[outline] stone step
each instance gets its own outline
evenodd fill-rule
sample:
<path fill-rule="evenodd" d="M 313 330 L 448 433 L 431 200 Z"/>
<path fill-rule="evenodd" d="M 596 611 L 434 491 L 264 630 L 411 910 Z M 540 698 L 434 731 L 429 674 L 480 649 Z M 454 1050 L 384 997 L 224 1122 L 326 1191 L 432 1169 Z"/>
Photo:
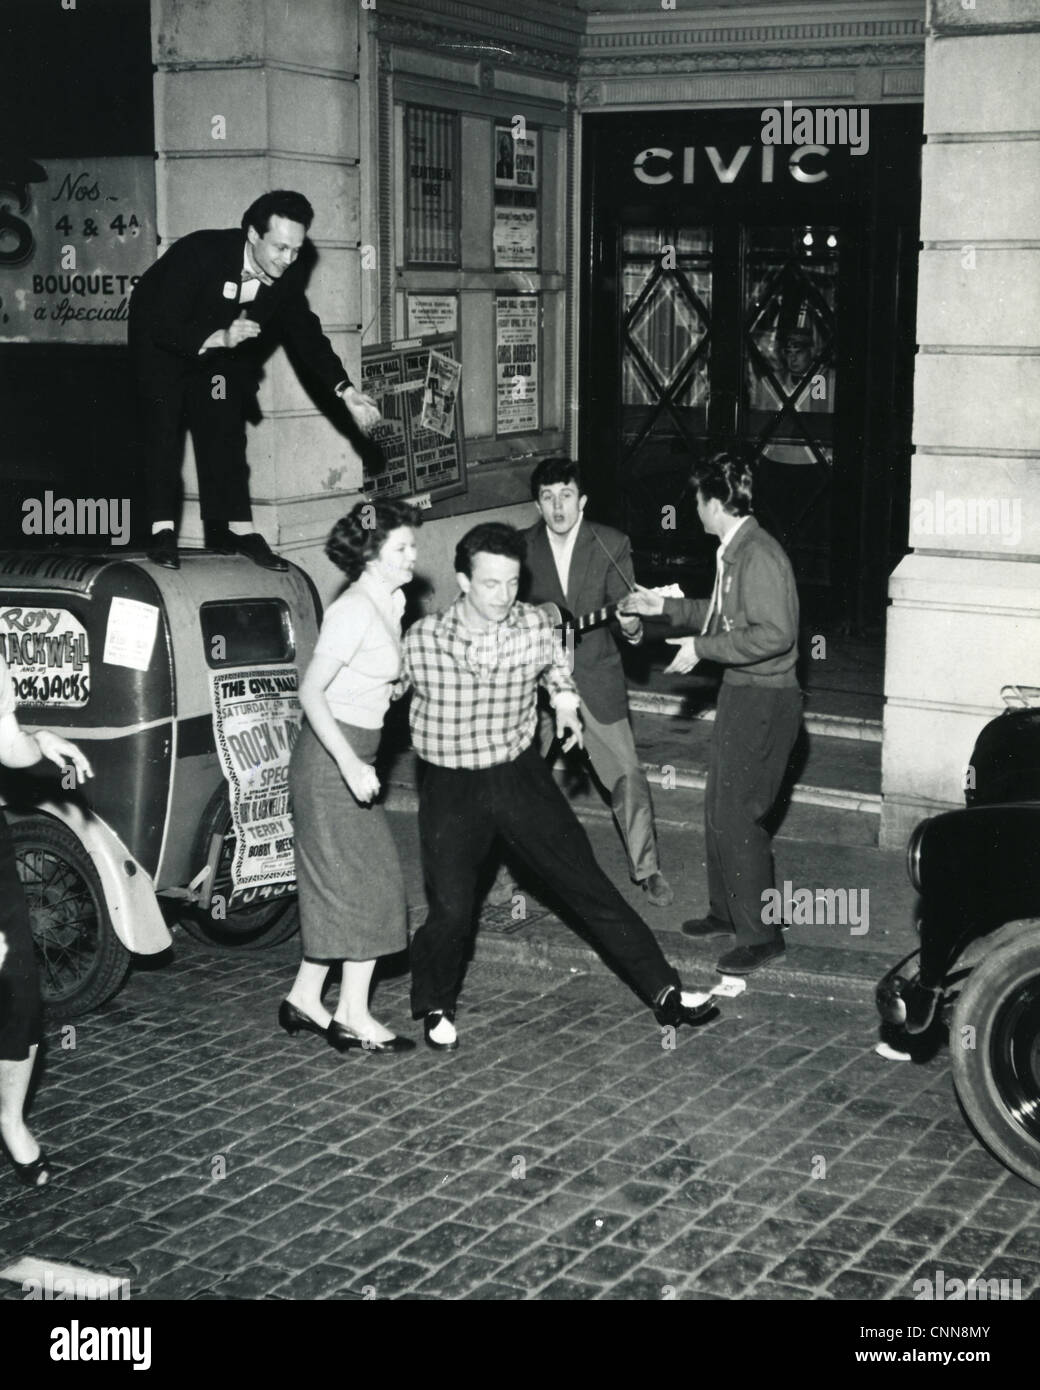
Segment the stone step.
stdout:
<path fill-rule="evenodd" d="M 774 818 L 776 833 L 784 838 L 854 846 L 877 846 L 881 806 L 880 783 L 880 744 L 869 737 L 815 732 L 809 726 L 796 749 L 793 773 Z M 655 817 L 660 824 L 678 828 L 702 824 L 705 785 L 712 720 L 706 717 L 691 718 L 638 711 L 632 713 L 636 742 L 654 792 Z M 611 810 L 588 773 L 585 762 L 559 759 L 553 771 L 579 817 L 610 818 Z M 415 783 L 414 755 L 409 749 L 396 755 L 388 772 L 388 808 L 402 810 L 413 804 Z"/>

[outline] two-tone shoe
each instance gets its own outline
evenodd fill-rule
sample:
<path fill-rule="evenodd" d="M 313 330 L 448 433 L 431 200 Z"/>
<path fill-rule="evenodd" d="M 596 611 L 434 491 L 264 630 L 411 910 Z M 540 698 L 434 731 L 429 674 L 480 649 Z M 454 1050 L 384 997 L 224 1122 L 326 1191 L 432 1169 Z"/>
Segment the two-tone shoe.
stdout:
<path fill-rule="evenodd" d="M 661 1026 L 677 1026 L 684 1024 L 691 1026 L 701 1026 L 718 1016 L 719 1010 L 713 999 L 698 1003 L 693 1003 L 694 995 L 670 984 L 656 996 L 653 1005 L 654 1016 Z"/>
<path fill-rule="evenodd" d="M 423 1021 L 425 1041 L 430 1048 L 436 1051 L 455 1051 L 459 1046 L 457 1033 L 454 1026 L 455 1010 L 435 1010 L 426 1013 Z"/>

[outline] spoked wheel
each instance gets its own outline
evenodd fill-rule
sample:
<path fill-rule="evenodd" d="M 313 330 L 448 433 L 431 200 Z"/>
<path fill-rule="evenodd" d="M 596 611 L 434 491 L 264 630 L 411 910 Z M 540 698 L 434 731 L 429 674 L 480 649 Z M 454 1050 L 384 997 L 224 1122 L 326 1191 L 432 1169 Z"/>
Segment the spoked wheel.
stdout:
<path fill-rule="evenodd" d="M 24 889 L 41 980 L 41 990 L 49 1015 L 57 1020 L 80 1016 L 100 1006 L 117 992 L 127 976 L 132 956 L 112 928 L 99 878 L 90 857 L 74 834 L 63 823 L 44 817 L 34 816 L 9 822 L 18 871 Z"/>
<path fill-rule="evenodd" d="M 1040 1186 L 1040 937 L 1030 932 L 988 955 L 971 973 L 955 1007 L 950 1043 L 953 1073 L 958 1095 L 971 1123 L 988 1147 L 1014 1172 L 1033 1185 Z"/>
<path fill-rule="evenodd" d="M 214 836 L 219 837 L 220 846 L 209 910 L 198 908 L 184 915 L 182 923 L 186 931 L 197 940 L 229 948 L 260 949 L 277 944 L 289 938 L 298 928 L 295 896 L 291 894 L 257 900 L 232 911 L 225 910 L 232 894 L 231 872 L 236 846 L 236 836 L 226 786 L 220 786 L 215 793 L 203 816 L 193 853 L 193 863 L 203 864 L 208 861 Z"/>

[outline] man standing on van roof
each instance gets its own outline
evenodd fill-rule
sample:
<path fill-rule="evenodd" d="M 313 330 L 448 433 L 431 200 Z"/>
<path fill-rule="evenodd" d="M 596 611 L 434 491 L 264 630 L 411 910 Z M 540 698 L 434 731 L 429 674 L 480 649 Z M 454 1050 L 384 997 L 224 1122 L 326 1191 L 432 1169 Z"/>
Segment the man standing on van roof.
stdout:
<path fill-rule="evenodd" d="M 364 432 L 380 418 L 375 402 L 355 387 L 308 304 L 304 291 L 307 267 L 299 258 L 314 214 L 309 201 L 297 192 L 279 190 L 262 195 L 245 211 L 240 229 L 198 231 L 178 240 L 141 278 L 130 299 L 129 344 L 144 416 L 152 561 L 170 568 L 179 568 L 175 523 L 178 508 L 182 425 L 190 429 L 195 451 L 201 512 L 208 546 L 224 554 L 240 553 L 270 570 L 288 567 L 252 528 L 244 422 L 253 405 L 263 359 L 272 340 L 284 341 L 307 374 L 339 397 Z"/>

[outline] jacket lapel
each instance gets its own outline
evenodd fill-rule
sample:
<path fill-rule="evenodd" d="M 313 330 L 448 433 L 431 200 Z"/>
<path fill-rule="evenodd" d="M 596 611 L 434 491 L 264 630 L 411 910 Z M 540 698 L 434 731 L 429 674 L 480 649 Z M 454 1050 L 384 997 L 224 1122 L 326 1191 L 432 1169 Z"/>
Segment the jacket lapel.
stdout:
<path fill-rule="evenodd" d="M 588 573 L 593 553 L 598 547 L 591 532 L 592 523 L 583 520 L 580 526 L 570 566 L 568 589 L 568 606 L 572 608 L 576 616 L 582 616 L 583 606 L 581 598 L 585 591 Z"/>
<path fill-rule="evenodd" d="M 565 608 L 569 606 L 566 595 L 561 587 L 558 573 L 544 523 L 539 523 L 532 544 L 532 558 L 545 579 L 545 586 L 550 592 L 552 601 Z"/>

